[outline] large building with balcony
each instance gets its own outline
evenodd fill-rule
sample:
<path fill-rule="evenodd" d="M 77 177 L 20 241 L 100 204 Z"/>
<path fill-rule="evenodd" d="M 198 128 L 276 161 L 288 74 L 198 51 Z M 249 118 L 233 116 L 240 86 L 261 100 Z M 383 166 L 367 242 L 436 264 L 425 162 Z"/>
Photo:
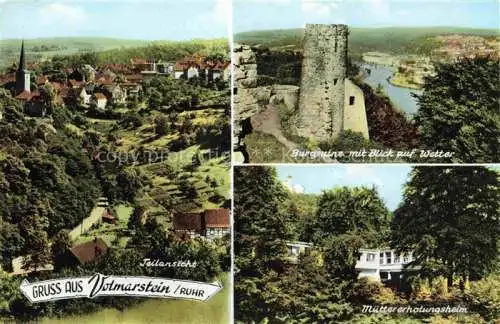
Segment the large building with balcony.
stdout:
<path fill-rule="evenodd" d="M 406 266 L 415 259 L 412 252 L 401 254 L 396 253 L 394 250 L 388 249 L 360 249 L 360 255 L 356 264 L 355 268 L 359 273 L 359 278 L 365 277 L 369 277 L 395 287 L 400 287 L 403 279 L 405 278 L 404 273 L 413 270 L 418 270 L 417 267 Z"/>

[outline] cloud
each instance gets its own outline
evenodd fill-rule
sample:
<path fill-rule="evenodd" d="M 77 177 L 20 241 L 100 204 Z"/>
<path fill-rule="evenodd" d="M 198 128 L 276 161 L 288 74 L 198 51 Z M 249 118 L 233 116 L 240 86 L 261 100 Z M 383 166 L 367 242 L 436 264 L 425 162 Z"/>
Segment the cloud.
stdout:
<path fill-rule="evenodd" d="M 383 16 L 381 17 L 386 17 L 390 15 L 390 6 L 388 1 L 386 0 L 368 0 L 369 3 L 374 15 Z"/>
<path fill-rule="evenodd" d="M 210 26 L 214 24 L 221 25 L 225 25 L 228 30 L 230 25 L 232 14 L 232 5 L 231 0 L 216 0 L 213 3 L 212 10 L 206 13 L 202 13 L 197 15 L 197 19 L 202 25 L 206 26 Z"/>
<path fill-rule="evenodd" d="M 301 3 L 301 8 L 304 14 L 312 14 L 320 16 L 330 16 L 332 12 L 332 10 L 338 7 L 338 5 L 335 1 L 327 2 L 319 0 L 302 0 Z"/>
<path fill-rule="evenodd" d="M 353 182 L 357 182 L 358 183 L 362 182 L 369 183 L 373 183 L 379 187 L 383 186 L 383 181 L 379 177 L 376 172 L 373 166 L 365 165 L 346 165 L 346 178 Z"/>
<path fill-rule="evenodd" d="M 58 23 L 73 25 L 79 24 L 85 21 L 87 17 L 87 14 L 83 8 L 79 6 L 60 3 L 51 3 L 44 6 L 39 10 L 40 20 L 43 25 Z"/>
<path fill-rule="evenodd" d="M 305 190 L 303 186 L 299 184 L 293 184 L 292 181 L 291 177 L 288 177 L 287 180 L 286 180 L 282 182 L 285 187 L 289 190 L 295 193 L 304 193 L 304 189 Z"/>

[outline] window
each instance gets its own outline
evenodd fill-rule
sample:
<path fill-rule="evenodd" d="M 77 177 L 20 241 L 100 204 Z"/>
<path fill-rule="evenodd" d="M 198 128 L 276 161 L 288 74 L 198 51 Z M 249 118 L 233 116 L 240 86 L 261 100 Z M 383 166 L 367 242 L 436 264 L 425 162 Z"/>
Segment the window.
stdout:
<path fill-rule="evenodd" d="M 401 256 L 397 255 L 396 254 L 394 262 L 396 263 L 400 263 L 401 262 L 400 257 Z"/>
<path fill-rule="evenodd" d="M 403 263 L 408 263 L 409 261 L 409 259 L 408 254 L 405 254 L 403 258 Z"/>
<path fill-rule="evenodd" d="M 386 280 L 389 279 L 389 273 L 387 272 L 380 272 L 380 277 L 382 280 Z"/>
<path fill-rule="evenodd" d="M 349 99 L 349 105 L 352 105 L 350 106 L 354 105 L 355 101 L 355 97 L 354 96 L 350 96 Z"/>
<path fill-rule="evenodd" d="M 384 253 L 380 253 L 379 258 L 380 258 L 379 262 L 381 263 L 379 264 L 384 264 Z"/>
<path fill-rule="evenodd" d="M 233 89 L 233 95 L 237 95 L 237 91 L 238 89 L 239 88 L 235 87 Z"/>
<path fill-rule="evenodd" d="M 391 252 L 387 252 L 385 253 L 386 257 L 386 262 L 387 264 L 391 264 L 392 262 L 392 254 Z"/>
<path fill-rule="evenodd" d="M 374 261 L 375 259 L 375 254 L 373 253 L 368 253 L 367 256 L 366 260 L 370 262 Z"/>
<path fill-rule="evenodd" d="M 336 85 L 338 81 L 338 80 L 336 77 L 334 80 L 334 85 Z"/>

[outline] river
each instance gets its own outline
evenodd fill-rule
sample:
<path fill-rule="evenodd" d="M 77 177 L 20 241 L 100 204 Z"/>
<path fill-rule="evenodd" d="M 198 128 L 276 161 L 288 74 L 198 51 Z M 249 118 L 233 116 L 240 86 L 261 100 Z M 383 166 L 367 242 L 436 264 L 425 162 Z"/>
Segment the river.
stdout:
<path fill-rule="evenodd" d="M 366 63 L 362 63 L 360 66 L 365 69 L 370 69 L 371 73 L 366 75 L 364 81 L 375 89 L 380 84 L 387 95 L 395 106 L 406 113 L 410 117 L 418 111 L 417 99 L 411 96 L 412 93 L 421 94 L 423 91 L 413 89 L 398 87 L 394 86 L 388 82 L 388 78 L 393 75 L 393 71 L 391 67 Z"/>

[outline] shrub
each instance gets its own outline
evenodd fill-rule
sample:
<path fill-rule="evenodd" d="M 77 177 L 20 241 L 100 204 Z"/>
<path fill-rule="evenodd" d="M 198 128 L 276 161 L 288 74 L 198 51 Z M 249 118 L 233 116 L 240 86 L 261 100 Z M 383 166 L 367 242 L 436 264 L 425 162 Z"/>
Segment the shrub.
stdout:
<path fill-rule="evenodd" d="M 471 289 L 465 292 L 465 299 L 470 303 L 474 310 L 483 316 L 486 320 L 493 320 L 500 317 L 500 274 L 492 274 L 476 282 L 471 282 Z"/>

